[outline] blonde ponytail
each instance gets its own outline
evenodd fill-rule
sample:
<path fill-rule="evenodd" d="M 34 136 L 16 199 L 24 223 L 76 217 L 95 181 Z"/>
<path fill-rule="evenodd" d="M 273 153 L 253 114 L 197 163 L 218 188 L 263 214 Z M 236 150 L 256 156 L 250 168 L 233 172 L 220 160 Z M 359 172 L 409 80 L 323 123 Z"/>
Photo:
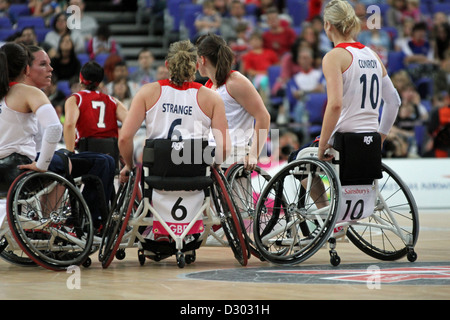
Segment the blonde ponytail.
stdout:
<path fill-rule="evenodd" d="M 167 57 L 168 68 L 171 82 L 178 86 L 182 86 L 185 81 L 193 81 L 195 78 L 197 58 L 197 50 L 195 46 L 188 40 L 174 42 L 170 45 Z"/>

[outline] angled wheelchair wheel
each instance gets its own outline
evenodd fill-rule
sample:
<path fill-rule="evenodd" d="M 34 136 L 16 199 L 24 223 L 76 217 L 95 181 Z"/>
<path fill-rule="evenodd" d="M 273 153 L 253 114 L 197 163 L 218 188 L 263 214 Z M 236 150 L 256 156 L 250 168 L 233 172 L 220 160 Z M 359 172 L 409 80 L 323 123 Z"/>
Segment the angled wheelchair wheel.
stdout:
<path fill-rule="evenodd" d="M 406 256 L 411 262 L 416 260 L 417 256 L 414 251 L 414 247 L 417 241 L 419 233 L 419 221 L 417 205 L 408 187 L 396 173 L 386 165 L 382 164 L 383 177 L 376 182 L 378 186 L 377 198 L 373 215 L 357 223 L 350 225 L 347 231 L 347 237 L 353 244 L 365 253 L 377 259 L 389 261 L 397 260 Z"/>
<path fill-rule="evenodd" d="M 213 181 L 213 185 L 211 189 L 211 198 L 214 209 L 220 218 L 225 235 L 237 261 L 243 266 L 247 265 L 250 254 L 248 246 L 248 241 L 245 233 L 243 230 L 243 223 L 236 211 L 236 207 L 230 195 L 230 191 L 228 183 L 222 171 L 217 170 L 214 166 L 211 170 L 211 177 Z"/>
<path fill-rule="evenodd" d="M 256 247 L 253 237 L 253 228 L 256 211 L 256 204 L 262 191 L 271 179 L 271 176 L 264 170 L 258 166 L 251 172 L 245 170 L 243 164 L 235 163 L 226 170 L 225 175 L 229 183 L 231 192 L 231 196 L 236 205 L 237 211 L 241 218 L 245 227 L 245 231 L 249 239 L 249 246 L 251 254 L 257 258 L 262 259 L 261 255 Z"/>
<path fill-rule="evenodd" d="M 87 205 L 78 188 L 62 176 L 49 172 L 26 172 L 17 178 L 8 194 L 7 205 L 7 215 L 10 228 L 15 240 L 22 250 L 37 264 L 51 270 L 59 271 L 73 265 L 82 265 L 90 256 L 94 231 L 91 215 Z"/>
<path fill-rule="evenodd" d="M 331 236 L 338 216 L 341 186 L 333 169 L 328 163 L 320 161 L 314 158 L 302 158 L 288 164 L 275 174 L 260 195 L 256 208 L 256 215 L 253 228 L 255 244 L 264 258 L 272 263 L 285 265 L 301 263 L 309 258 L 320 249 Z"/>
<path fill-rule="evenodd" d="M 35 267 L 38 265 L 34 261 L 30 259 L 26 253 L 19 247 L 13 238 L 12 234 L 9 231 L 9 234 L 4 236 L 0 239 L 0 257 L 5 261 L 12 264 L 27 267 Z"/>
<path fill-rule="evenodd" d="M 113 260 L 118 252 L 121 243 L 128 226 L 128 222 L 130 217 L 139 205 L 141 197 L 140 190 L 141 167 L 137 166 L 134 171 L 130 173 L 130 177 L 126 184 L 122 185 L 118 191 L 116 197 L 106 224 L 99 252 L 99 259 L 102 263 L 102 268 L 107 268 Z M 121 251 L 118 255 L 120 258 L 124 258 L 125 253 Z"/>

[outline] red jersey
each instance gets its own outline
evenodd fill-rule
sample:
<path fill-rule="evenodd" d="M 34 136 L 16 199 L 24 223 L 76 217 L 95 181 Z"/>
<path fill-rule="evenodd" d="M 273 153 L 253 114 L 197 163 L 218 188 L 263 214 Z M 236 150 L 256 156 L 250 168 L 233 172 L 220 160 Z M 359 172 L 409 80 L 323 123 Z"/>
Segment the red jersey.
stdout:
<path fill-rule="evenodd" d="M 113 97 L 97 91 L 82 90 L 74 94 L 80 113 L 76 126 L 77 132 L 77 139 L 91 137 L 101 138 L 118 137 L 118 127 L 116 115 L 117 104 Z"/>

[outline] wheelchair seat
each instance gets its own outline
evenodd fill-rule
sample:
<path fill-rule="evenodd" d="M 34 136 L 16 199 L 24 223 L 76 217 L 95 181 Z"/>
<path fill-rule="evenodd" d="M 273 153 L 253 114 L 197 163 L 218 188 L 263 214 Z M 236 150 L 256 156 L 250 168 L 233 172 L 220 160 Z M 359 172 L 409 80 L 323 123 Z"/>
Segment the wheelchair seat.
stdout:
<path fill-rule="evenodd" d="M 118 139 L 113 137 L 109 138 L 100 138 L 86 137 L 88 138 L 83 138 L 79 140 L 77 147 L 78 152 L 88 151 L 106 154 L 114 158 L 117 170 L 119 167 L 119 161 L 120 153 L 118 147 Z"/>
<path fill-rule="evenodd" d="M 17 153 L 14 153 L 0 160 L 0 198 L 5 198 L 7 195 L 10 186 L 17 176 L 18 176 L 24 171 L 17 168 L 18 165 L 25 164 L 30 164 L 32 161 L 28 157 L 21 155 Z"/>

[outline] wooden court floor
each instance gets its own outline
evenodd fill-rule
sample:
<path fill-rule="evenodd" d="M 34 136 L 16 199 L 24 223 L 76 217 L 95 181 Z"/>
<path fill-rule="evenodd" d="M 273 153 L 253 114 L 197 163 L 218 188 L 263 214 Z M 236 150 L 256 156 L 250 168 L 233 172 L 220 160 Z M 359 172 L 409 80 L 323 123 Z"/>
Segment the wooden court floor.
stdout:
<path fill-rule="evenodd" d="M 322 249 L 306 262 L 289 269 L 296 271 L 290 275 L 294 281 L 281 281 L 286 274 L 280 273 L 279 282 L 277 276 L 279 267 L 251 258 L 247 267 L 241 267 L 234 258 L 229 248 L 202 247 L 197 252 L 197 261 L 182 269 L 178 268 L 174 256 L 157 263 L 148 259 L 143 267 L 139 265 L 135 249 L 128 249 L 126 258 L 122 261 L 114 260 L 108 269 L 103 269 L 95 253 L 92 257 L 92 265 L 88 268 L 81 267 L 73 273 L 49 271 L 40 267 L 20 267 L 0 260 L 0 300 L 51 300 L 55 299 L 64 300 L 138 300 L 142 299 L 155 300 L 327 300 L 335 299 L 354 300 L 364 299 L 375 300 L 379 299 L 398 300 L 446 300 L 450 298 L 450 210 L 445 212 L 427 212 L 420 215 L 420 233 L 416 251 L 419 257 L 415 263 L 409 263 L 405 258 L 395 263 L 378 261 L 364 254 L 350 243 L 338 244 L 338 252 L 342 260 L 339 267 L 330 267 L 328 250 Z M 353 269 L 360 264 L 364 268 L 382 268 L 387 267 L 395 270 L 401 267 L 435 268 L 436 264 L 444 270 L 426 277 L 429 281 L 418 282 L 402 281 L 398 284 L 382 283 L 377 286 L 370 286 L 368 282 L 348 282 L 315 280 L 298 271 L 306 269 L 313 273 L 323 273 L 325 278 L 332 277 L 349 266 Z M 262 274 L 274 275 L 268 280 L 261 279 Z M 331 269 L 331 275 L 325 275 Z"/>

